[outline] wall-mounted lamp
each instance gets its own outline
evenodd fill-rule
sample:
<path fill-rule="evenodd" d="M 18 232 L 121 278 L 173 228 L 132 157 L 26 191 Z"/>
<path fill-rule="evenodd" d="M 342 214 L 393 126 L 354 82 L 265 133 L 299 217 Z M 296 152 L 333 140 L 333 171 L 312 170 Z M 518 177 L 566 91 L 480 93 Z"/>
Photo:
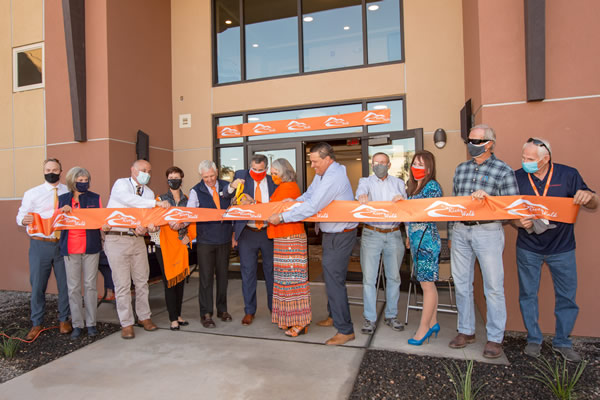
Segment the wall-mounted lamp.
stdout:
<path fill-rule="evenodd" d="M 434 138 L 433 136 L 434 143 L 436 147 L 441 149 L 441 148 L 445 147 L 447 139 L 447 135 L 445 130 L 441 128 L 438 128 L 434 133 Z"/>

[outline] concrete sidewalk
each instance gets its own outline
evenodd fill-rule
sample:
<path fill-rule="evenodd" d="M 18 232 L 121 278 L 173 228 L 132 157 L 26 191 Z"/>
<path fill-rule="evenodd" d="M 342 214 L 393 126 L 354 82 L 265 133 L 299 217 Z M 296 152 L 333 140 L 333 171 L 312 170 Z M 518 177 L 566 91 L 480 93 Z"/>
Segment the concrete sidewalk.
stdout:
<path fill-rule="evenodd" d="M 411 311 L 408 325 L 403 332 L 394 332 L 379 320 L 376 332 L 372 337 L 359 333 L 363 322 L 361 305 L 351 305 L 351 311 L 357 339 L 339 347 L 324 346 L 323 342 L 336 333 L 335 329 L 319 327 L 316 322 L 326 317 L 326 297 L 324 284 L 311 284 L 313 319 L 308 334 L 289 339 L 271 322 L 266 303 L 264 282 L 259 282 L 257 295 L 259 308 L 252 326 L 242 326 L 243 306 L 240 280 L 230 280 L 228 306 L 234 320 L 226 323 L 216 319 L 217 329 L 204 329 L 199 321 L 198 280 L 193 277 L 185 289 L 183 315 L 191 324 L 178 331 L 170 331 L 162 283 L 151 286 L 150 299 L 154 320 L 161 329 L 150 333 L 136 327 L 136 339 L 123 341 L 117 333 L 19 377 L 0 385 L 0 399 L 26 399 L 38 397 L 46 399 L 102 399 L 120 397 L 149 399 L 197 394 L 204 398 L 251 399 L 280 398 L 312 398 L 345 399 L 350 394 L 365 351 L 369 348 L 435 356 L 486 361 L 481 355 L 485 341 L 485 329 L 480 317 L 477 321 L 477 334 L 479 342 L 462 350 L 451 350 L 446 346 L 456 331 L 456 314 L 438 314 L 442 329 L 439 337 L 420 347 L 410 346 L 406 341 L 414 334 L 421 312 Z M 117 322 L 116 311 L 113 304 L 101 304 L 97 320 L 107 322 Z M 403 320 L 406 304 L 406 293 L 400 296 L 398 317 Z M 361 285 L 348 285 L 349 296 L 361 297 Z M 508 363 L 505 356 L 495 362 Z M 381 314 L 383 305 L 380 301 L 377 312 Z"/>

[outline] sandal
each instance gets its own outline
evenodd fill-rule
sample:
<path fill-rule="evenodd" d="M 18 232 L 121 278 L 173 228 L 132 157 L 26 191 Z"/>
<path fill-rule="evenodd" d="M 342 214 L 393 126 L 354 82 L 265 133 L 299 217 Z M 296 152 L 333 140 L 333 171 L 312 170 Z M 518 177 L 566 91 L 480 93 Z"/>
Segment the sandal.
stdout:
<path fill-rule="evenodd" d="M 300 327 L 302 326 L 294 326 L 289 329 L 290 330 L 285 331 L 285 335 L 291 337 L 296 337 L 300 335 L 305 334 L 308 332 L 308 326 Z"/>

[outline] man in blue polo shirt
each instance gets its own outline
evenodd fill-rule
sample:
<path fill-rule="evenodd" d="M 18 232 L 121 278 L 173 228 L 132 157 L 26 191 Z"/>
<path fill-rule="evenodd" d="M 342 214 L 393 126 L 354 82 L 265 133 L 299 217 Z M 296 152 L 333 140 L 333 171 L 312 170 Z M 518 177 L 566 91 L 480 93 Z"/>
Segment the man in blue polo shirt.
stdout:
<path fill-rule="evenodd" d="M 554 282 L 556 326 L 552 347 L 568 361 L 577 362 L 581 360 L 579 354 L 573 350 L 570 335 L 576 320 L 579 308 L 576 303 L 577 273 L 576 266 L 574 224 L 524 218 L 514 224 L 518 227 L 517 250 L 517 259 L 519 282 L 519 296 L 521 312 L 528 335 L 524 353 L 533 357 L 539 357 L 543 338 L 538 322 L 538 293 L 542 265 L 544 261 L 549 267 Z M 598 196 L 589 189 L 576 169 L 564 165 L 553 163 L 550 144 L 545 140 L 531 137 L 522 148 L 522 167 L 515 174 L 521 195 L 572 197 L 574 203 L 592 209 L 598 206 Z"/>

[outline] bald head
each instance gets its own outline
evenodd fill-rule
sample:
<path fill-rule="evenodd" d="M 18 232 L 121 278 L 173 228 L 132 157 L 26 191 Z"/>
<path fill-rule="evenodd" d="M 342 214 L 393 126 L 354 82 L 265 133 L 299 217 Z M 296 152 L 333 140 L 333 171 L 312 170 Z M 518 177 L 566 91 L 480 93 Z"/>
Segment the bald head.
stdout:
<path fill-rule="evenodd" d="M 151 165 L 148 161 L 139 159 L 141 160 L 137 160 L 132 164 L 131 171 L 131 178 L 135 180 L 137 182 L 141 184 L 145 184 L 144 182 L 140 182 L 138 179 L 140 172 L 150 175 L 151 171 Z"/>

